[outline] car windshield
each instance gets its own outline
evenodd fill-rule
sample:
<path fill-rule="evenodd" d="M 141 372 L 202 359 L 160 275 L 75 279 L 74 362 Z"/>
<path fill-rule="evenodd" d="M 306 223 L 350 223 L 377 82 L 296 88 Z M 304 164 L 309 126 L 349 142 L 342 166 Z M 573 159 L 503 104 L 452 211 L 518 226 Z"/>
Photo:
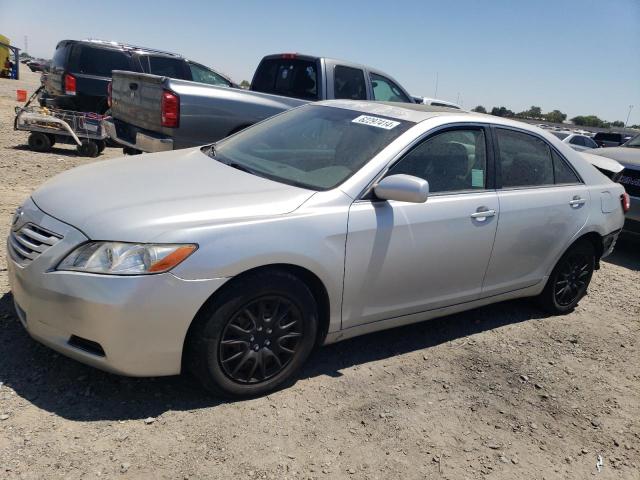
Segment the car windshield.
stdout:
<path fill-rule="evenodd" d="M 637 135 L 628 141 L 623 145 L 626 147 L 631 147 L 640 148 L 640 134 L 638 135 Z"/>
<path fill-rule="evenodd" d="M 373 115 L 367 115 L 357 111 L 324 106 L 312 106 L 308 105 L 290 111 L 268 120 L 216 144 L 209 152 L 215 159 L 239 169 L 280 182 L 319 191 L 334 188 L 350 177 L 391 142 L 414 124 L 410 122 Z"/>

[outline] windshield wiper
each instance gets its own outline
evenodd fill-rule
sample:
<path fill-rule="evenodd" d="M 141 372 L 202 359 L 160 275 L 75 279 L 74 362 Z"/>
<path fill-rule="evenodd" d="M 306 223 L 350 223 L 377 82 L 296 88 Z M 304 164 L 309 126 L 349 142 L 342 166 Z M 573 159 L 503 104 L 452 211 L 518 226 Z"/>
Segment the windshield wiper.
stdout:
<path fill-rule="evenodd" d="M 246 166 L 236 162 L 221 162 L 226 165 L 241 171 L 258 176 L 262 176 L 255 171 Z"/>

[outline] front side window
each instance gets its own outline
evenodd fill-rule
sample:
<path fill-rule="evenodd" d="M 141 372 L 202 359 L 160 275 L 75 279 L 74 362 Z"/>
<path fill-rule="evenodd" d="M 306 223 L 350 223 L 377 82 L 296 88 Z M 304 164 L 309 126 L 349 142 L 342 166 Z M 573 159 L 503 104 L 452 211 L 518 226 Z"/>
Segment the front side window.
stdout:
<path fill-rule="evenodd" d="M 568 142 L 574 145 L 582 146 L 586 146 L 584 141 L 584 137 L 580 136 L 575 136 Z"/>
<path fill-rule="evenodd" d="M 483 129 L 456 129 L 437 134 L 429 138 L 413 149 L 395 165 L 390 169 L 387 175 L 400 174 L 406 174 L 416 176 L 427 180 L 429 184 L 429 191 L 435 193 L 474 190 L 481 190 L 486 188 L 486 179 L 487 163 L 485 135 Z"/>
<path fill-rule="evenodd" d="M 598 148 L 598 146 L 592 139 L 588 137 L 584 137 L 585 146 L 586 146 L 589 148 Z"/>
<path fill-rule="evenodd" d="M 336 99 L 343 99 L 362 100 L 367 99 L 364 72 L 359 69 L 339 65 L 334 68 L 334 95 Z"/>
<path fill-rule="evenodd" d="M 223 77 L 215 72 L 201 65 L 189 62 L 189 67 L 191 71 L 192 80 L 195 82 L 205 83 L 210 85 L 223 86 L 230 87 L 231 83 Z"/>
<path fill-rule="evenodd" d="M 264 60 L 259 66 L 252 84 L 252 90 L 260 92 L 280 95 L 303 99 L 318 100 L 318 80 L 316 62 L 298 59 L 276 58 Z"/>
<path fill-rule="evenodd" d="M 414 124 L 410 122 L 365 114 L 357 111 L 331 107 L 310 105 L 291 110 L 245 130 L 216 144 L 212 152 L 216 160 L 273 180 L 314 190 L 326 190 L 336 187 L 356 172 L 391 142 Z"/>
<path fill-rule="evenodd" d="M 549 146 L 542 140 L 534 136 L 520 132 L 499 128 L 496 129 L 503 187 L 523 187 L 549 185 L 554 184 L 554 176 L 553 163 Z"/>
<path fill-rule="evenodd" d="M 372 84 L 374 100 L 379 101 L 401 102 L 410 103 L 412 102 L 407 96 L 395 83 L 388 79 L 377 74 L 371 73 L 370 77 Z"/>

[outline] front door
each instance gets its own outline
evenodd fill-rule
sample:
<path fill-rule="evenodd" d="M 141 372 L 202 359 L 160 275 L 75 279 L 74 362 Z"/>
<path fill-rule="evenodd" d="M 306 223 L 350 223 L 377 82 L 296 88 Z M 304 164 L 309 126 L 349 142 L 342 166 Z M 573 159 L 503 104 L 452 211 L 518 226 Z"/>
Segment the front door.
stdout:
<path fill-rule="evenodd" d="M 343 313 L 343 329 L 349 327 L 465 302 L 478 298 L 493 246 L 499 211 L 497 194 L 488 180 L 486 134 L 484 128 L 468 126 L 439 132 L 425 139 L 388 170 L 387 175 L 408 174 L 425 178 L 430 184 L 430 198 L 424 203 L 419 204 L 371 199 L 358 200 L 350 208 L 346 253 Z"/>

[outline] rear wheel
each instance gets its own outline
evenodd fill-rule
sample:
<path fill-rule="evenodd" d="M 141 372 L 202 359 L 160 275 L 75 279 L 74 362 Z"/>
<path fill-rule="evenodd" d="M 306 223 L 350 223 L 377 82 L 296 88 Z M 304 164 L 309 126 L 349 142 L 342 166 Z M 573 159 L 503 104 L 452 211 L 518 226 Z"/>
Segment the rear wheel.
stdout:
<path fill-rule="evenodd" d="M 273 271 L 261 273 L 242 279 L 225 290 L 201 312 L 190 332 L 187 352 L 189 369 L 211 393 L 228 397 L 247 397 L 264 394 L 291 380 L 307 358 L 315 343 L 318 322 L 316 302 L 308 287 L 294 276 L 284 272 Z"/>
<path fill-rule="evenodd" d="M 87 157 L 94 157 L 98 156 L 99 152 L 99 147 L 94 141 L 90 140 L 83 140 L 79 146 L 77 146 L 77 150 L 79 155 Z"/>
<path fill-rule="evenodd" d="M 34 132 L 30 134 L 28 140 L 28 144 L 31 149 L 38 152 L 46 152 L 50 151 L 52 145 L 51 140 L 47 134 L 39 132 Z"/>
<path fill-rule="evenodd" d="M 580 300 L 586 294 L 595 266 L 595 251 L 593 246 L 588 240 L 582 240 L 570 247 L 560 259 L 556 265 L 539 299 L 541 306 L 549 312 L 558 314 L 567 313 L 573 310 Z"/>

